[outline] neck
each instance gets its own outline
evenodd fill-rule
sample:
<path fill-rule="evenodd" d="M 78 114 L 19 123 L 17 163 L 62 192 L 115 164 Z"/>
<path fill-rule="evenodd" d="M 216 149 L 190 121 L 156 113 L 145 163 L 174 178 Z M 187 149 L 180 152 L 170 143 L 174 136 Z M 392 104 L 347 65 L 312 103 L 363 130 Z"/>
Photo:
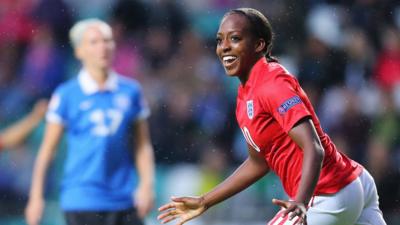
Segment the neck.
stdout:
<path fill-rule="evenodd" d="M 250 75 L 249 71 L 247 74 L 243 75 L 239 75 L 238 77 L 242 85 L 245 85 L 249 77 L 249 73 Z"/>
<path fill-rule="evenodd" d="M 84 68 L 99 86 L 99 87 L 103 87 L 104 86 L 109 74 L 109 72 L 108 68 L 106 69 L 96 68 L 88 66 L 85 66 Z"/>
<path fill-rule="evenodd" d="M 263 56 L 258 56 L 260 57 L 256 57 L 256 58 L 252 64 L 252 65 L 248 71 L 243 73 L 243 74 L 238 75 L 238 77 L 242 85 L 245 85 L 248 80 L 255 65 Z"/>

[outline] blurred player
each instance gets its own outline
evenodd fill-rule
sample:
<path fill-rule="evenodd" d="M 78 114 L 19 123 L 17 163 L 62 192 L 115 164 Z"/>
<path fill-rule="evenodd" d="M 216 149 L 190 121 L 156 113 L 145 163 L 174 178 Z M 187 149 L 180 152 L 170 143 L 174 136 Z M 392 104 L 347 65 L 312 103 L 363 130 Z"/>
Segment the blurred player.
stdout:
<path fill-rule="evenodd" d="M 144 224 L 142 220 L 150 210 L 153 204 L 154 192 L 153 188 L 154 170 L 153 149 L 150 141 L 147 120 L 149 110 L 146 105 L 139 85 L 136 81 L 124 78 L 111 70 L 110 66 L 114 49 L 114 43 L 111 27 L 102 21 L 95 19 L 89 19 L 78 22 L 70 29 L 70 36 L 75 52 L 76 57 L 80 60 L 83 66 L 77 77 L 63 84 L 56 90 L 51 99 L 47 116 L 47 125 L 45 135 L 34 168 L 29 199 L 25 213 L 28 225 L 39 225 L 44 209 L 44 188 L 47 171 L 57 149 L 57 146 L 65 130 L 67 137 L 67 143 L 68 147 L 61 190 L 61 207 L 65 214 L 67 225 L 139 225 Z"/>
<path fill-rule="evenodd" d="M 33 110 L 27 115 L 23 118 L 0 132 L 0 150 L 5 149 L 11 149 L 16 147 L 22 143 L 26 138 L 37 126 L 43 118 L 47 109 L 47 100 L 39 100 L 34 106 Z"/>
<path fill-rule="evenodd" d="M 364 168 L 338 151 L 335 146 L 321 128 L 319 121 L 309 100 L 295 78 L 291 75 L 271 56 L 272 30 L 268 21 L 258 10 L 243 8 L 230 11 L 222 19 L 217 36 L 217 54 L 229 76 L 237 76 L 241 82 L 238 91 L 236 115 L 240 127 L 248 144 L 249 156 L 231 176 L 211 191 L 199 197 L 173 197 L 171 202 L 159 208 L 161 212 L 158 218 L 164 223 L 177 219 L 180 225 L 200 215 L 209 208 L 248 187 L 271 170 L 279 176 L 290 201 L 273 199 L 273 202 L 283 208 L 268 224 L 272 225 L 295 224 L 326 225 L 349 225 L 358 224 L 381 225 L 385 224 L 378 203 L 378 198 L 373 178 Z"/>

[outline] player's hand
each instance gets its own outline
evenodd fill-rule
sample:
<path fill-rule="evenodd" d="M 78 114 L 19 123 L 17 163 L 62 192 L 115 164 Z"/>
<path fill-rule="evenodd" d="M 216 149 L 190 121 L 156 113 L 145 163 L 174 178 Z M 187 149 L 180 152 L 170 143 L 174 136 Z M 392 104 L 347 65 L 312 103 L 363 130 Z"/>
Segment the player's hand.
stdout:
<path fill-rule="evenodd" d="M 135 193 L 134 194 L 135 203 L 134 203 L 137 210 L 138 216 L 143 219 L 151 210 L 154 204 L 154 192 L 152 187 L 150 187 L 143 185 L 139 185 Z"/>
<path fill-rule="evenodd" d="M 39 225 L 42 218 L 44 206 L 45 206 L 44 200 L 40 198 L 36 199 L 34 199 L 30 198 L 28 202 L 27 206 L 25 210 L 25 218 L 28 225 Z"/>
<path fill-rule="evenodd" d="M 207 209 L 202 197 L 171 197 L 172 202 L 171 202 L 162 206 L 158 209 L 161 213 L 157 218 L 163 224 L 171 221 L 178 218 L 178 223 L 175 225 L 182 225 L 188 221 L 202 214 Z"/>
<path fill-rule="evenodd" d="M 291 220 L 296 217 L 300 218 L 299 219 L 299 221 L 295 224 L 306 225 L 307 225 L 306 216 L 307 210 L 304 204 L 299 202 L 293 201 L 287 201 L 283 200 L 273 199 L 272 202 L 277 205 L 286 209 L 284 211 L 281 217 L 286 217 L 284 216 L 289 215 L 289 220 Z"/>

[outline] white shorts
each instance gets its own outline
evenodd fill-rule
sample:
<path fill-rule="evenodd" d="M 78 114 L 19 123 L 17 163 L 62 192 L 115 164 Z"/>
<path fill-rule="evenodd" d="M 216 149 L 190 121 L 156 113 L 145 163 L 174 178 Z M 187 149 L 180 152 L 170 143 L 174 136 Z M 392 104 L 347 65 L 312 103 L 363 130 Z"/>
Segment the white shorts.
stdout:
<path fill-rule="evenodd" d="M 332 195 L 325 195 L 315 196 L 310 202 L 310 206 L 307 212 L 307 221 L 308 225 L 386 225 L 380 209 L 379 210 L 378 196 L 374 180 L 367 170 L 365 168 L 358 178 L 338 192 Z M 297 218 L 295 218 L 290 222 L 287 217 L 283 218 L 281 216 L 282 209 L 267 225 L 295 225 Z"/>

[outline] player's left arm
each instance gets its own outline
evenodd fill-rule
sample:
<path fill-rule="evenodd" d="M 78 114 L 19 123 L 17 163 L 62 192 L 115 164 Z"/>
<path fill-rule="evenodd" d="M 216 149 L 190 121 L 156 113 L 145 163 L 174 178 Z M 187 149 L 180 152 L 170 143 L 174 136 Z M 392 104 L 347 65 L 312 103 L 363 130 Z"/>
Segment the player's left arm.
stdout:
<path fill-rule="evenodd" d="M 309 117 L 305 117 L 298 122 L 289 132 L 289 135 L 303 151 L 303 159 L 301 181 L 294 201 L 290 201 L 274 200 L 275 203 L 286 208 L 285 214 L 291 213 L 291 219 L 295 216 L 303 217 L 305 221 L 306 208 L 315 190 L 319 177 L 324 156 L 324 150 L 323 148 L 316 130 L 310 118 Z"/>
<path fill-rule="evenodd" d="M 135 205 L 137 209 L 139 217 L 144 218 L 148 214 L 153 206 L 154 202 L 154 168 L 155 166 L 153 149 L 149 133 L 148 123 L 146 119 L 139 119 L 134 124 L 136 144 L 135 157 L 135 161 L 139 177 L 139 184 L 136 190 L 135 195 Z"/>
<path fill-rule="evenodd" d="M 324 150 L 316 130 L 310 118 L 306 117 L 301 120 L 290 130 L 289 135 L 303 151 L 303 155 L 302 174 L 300 185 L 295 200 L 304 204 L 307 205 L 313 194 L 318 181 L 321 169 L 324 156 Z"/>

